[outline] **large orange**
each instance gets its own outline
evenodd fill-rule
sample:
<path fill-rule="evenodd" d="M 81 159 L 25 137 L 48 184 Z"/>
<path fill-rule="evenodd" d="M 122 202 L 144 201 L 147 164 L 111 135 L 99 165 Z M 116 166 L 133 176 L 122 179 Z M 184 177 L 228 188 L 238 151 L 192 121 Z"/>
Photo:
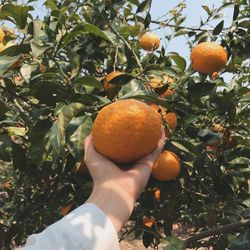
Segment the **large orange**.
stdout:
<path fill-rule="evenodd" d="M 202 73 L 211 74 L 219 71 L 226 65 L 227 59 L 227 53 L 223 47 L 218 44 L 214 42 L 202 42 L 192 49 L 191 56 L 192 67 L 197 71 Z"/>
<path fill-rule="evenodd" d="M 179 157 L 174 153 L 167 150 L 160 154 L 160 155 L 155 162 L 153 167 L 152 174 L 156 179 L 164 181 L 167 181 L 175 179 L 178 175 L 180 171 L 181 167 L 181 165 Z"/>
<path fill-rule="evenodd" d="M 150 51 L 158 49 L 160 45 L 160 39 L 156 34 L 148 32 L 148 33 L 143 34 L 140 38 L 139 41 L 139 43 L 141 47 L 142 48 L 147 51 Z"/>
<path fill-rule="evenodd" d="M 133 162 L 150 153 L 156 146 L 161 136 L 161 128 L 162 122 L 160 117 L 156 111 L 143 102 L 132 99 L 128 99 L 126 100 L 121 100 L 113 103 L 105 107 L 100 111 L 95 120 L 92 131 L 94 144 L 98 152 L 118 163 L 126 163 Z"/>
<path fill-rule="evenodd" d="M 163 79 L 159 77 L 155 77 L 150 79 L 149 85 L 153 88 L 155 89 L 156 88 L 160 88 L 164 86 L 166 84 L 170 84 L 174 82 L 174 79 L 172 77 L 165 75 L 164 74 Z M 172 96 L 174 93 L 173 89 L 169 87 L 168 88 L 165 92 L 160 95 L 160 97 Z"/>
<path fill-rule="evenodd" d="M 105 90 L 106 90 L 110 89 L 113 85 L 114 84 L 110 83 L 111 80 L 116 77 L 123 74 L 122 72 L 118 71 L 114 71 L 105 76 L 104 80 L 103 81 L 103 86 Z"/>

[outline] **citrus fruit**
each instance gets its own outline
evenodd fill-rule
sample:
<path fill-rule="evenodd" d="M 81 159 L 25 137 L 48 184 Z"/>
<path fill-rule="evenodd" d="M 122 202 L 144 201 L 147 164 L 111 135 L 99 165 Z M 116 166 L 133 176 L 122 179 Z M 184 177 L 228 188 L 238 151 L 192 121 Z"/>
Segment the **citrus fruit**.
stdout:
<path fill-rule="evenodd" d="M 67 215 L 70 211 L 74 205 L 74 202 L 72 201 L 70 201 L 66 203 L 61 206 L 60 210 L 60 214 L 63 216 Z"/>
<path fill-rule="evenodd" d="M 92 131 L 93 137 L 93 141 L 98 152 L 118 163 L 126 163 L 133 162 L 150 153 L 156 147 L 161 135 L 161 128 L 162 122 L 158 113 L 144 102 L 132 99 L 128 99 L 126 100 L 121 100 L 113 103 L 103 108 L 97 116 L 94 122 Z"/>
<path fill-rule="evenodd" d="M 172 130 L 173 132 L 177 126 L 177 117 L 175 113 L 174 112 L 170 112 L 165 108 L 161 106 L 159 106 L 155 104 L 149 104 L 151 107 L 157 111 L 164 122 L 168 124 L 168 127 L 165 127 L 165 136 L 168 137 L 170 136 Z"/>
<path fill-rule="evenodd" d="M 105 77 L 103 81 L 103 85 L 105 91 L 106 90 L 110 89 L 113 85 L 114 84 L 110 83 L 111 80 L 116 77 L 123 74 L 122 72 L 118 71 L 114 71 L 105 76 Z"/>
<path fill-rule="evenodd" d="M 159 156 L 155 162 L 153 167 L 152 172 L 153 177 L 159 180 L 166 181 L 172 180 L 176 178 L 178 175 L 180 171 L 181 167 L 181 165 L 179 157 L 174 153 L 166 150 L 167 151 L 162 152 Z"/>
<path fill-rule="evenodd" d="M 213 80 L 219 77 L 219 76 L 218 72 L 213 72 L 211 76 L 212 81 Z"/>
<path fill-rule="evenodd" d="M 4 31 L 1 29 L 0 30 L 0 42 L 3 42 L 5 35 Z"/>
<path fill-rule="evenodd" d="M 171 77 L 166 75 L 162 77 L 164 78 L 163 79 L 159 77 L 155 77 L 150 79 L 149 85 L 153 88 L 155 89 L 156 88 L 160 88 L 164 86 L 166 84 L 170 84 L 174 82 L 174 79 Z M 160 97 L 172 96 L 174 93 L 173 89 L 169 87 L 168 88 L 164 93 L 160 94 Z"/>
<path fill-rule="evenodd" d="M 160 39 L 156 34 L 148 32 L 148 33 L 143 34 L 140 38 L 139 41 L 139 43 L 141 47 L 142 48 L 147 51 L 150 51 L 158 49 L 160 45 Z"/>
<path fill-rule="evenodd" d="M 215 124 L 214 124 L 210 126 L 210 130 L 214 132 L 224 132 L 225 130 L 225 129 L 221 124 L 217 123 Z"/>
<path fill-rule="evenodd" d="M 195 70 L 202 73 L 211 74 L 219 71 L 226 65 L 227 59 L 227 53 L 223 47 L 218 44 L 214 42 L 202 42 L 192 49 L 190 59 L 191 57 L 192 66 Z"/>
<path fill-rule="evenodd" d="M 160 195 L 161 193 L 159 188 L 157 188 L 153 190 L 153 194 L 154 198 L 158 201 L 160 201 Z"/>
<path fill-rule="evenodd" d="M 154 219 L 146 217 L 145 215 L 143 218 L 143 225 L 147 227 L 152 228 L 155 223 L 156 223 Z"/>

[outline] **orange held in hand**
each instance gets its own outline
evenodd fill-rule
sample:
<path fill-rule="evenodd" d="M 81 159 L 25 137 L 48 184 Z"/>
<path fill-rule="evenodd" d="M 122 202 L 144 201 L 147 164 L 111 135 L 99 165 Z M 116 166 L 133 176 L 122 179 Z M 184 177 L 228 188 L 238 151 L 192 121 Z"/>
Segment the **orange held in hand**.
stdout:
<path fill-rule="evenodd" d="M 143 34 L 139 40 L 139 43 L 141 47 L 142 48 L 147 51 L 153 51 L 158 49 L 160 45 L 160 39 L 156 34 L 152 33 L 146 33 L 144 34 Z"/>
<path fill-rule="evenodd" d="M 98 152 L 118 163 L 126 163 L 133 162 L 153 151 L 156 147 L 161 135 L 161 130 L 162 122 L 158 113 L 144 102 L 132 99 L 128 99 L 126 100 L 121 100 L 113 103 L 103 108 L 97 116 L 92 129 L 93 141 Z"/>
<path fill-rule="evenodd" d="M 160 155 L 155 162 L 153 167 L 152 174 L 156 179 L 164 181 L 167 181 L 175 179 L 178 175 L 180 171 L 181 167 L 181 165 L 179 157 L 174 153 L 167 150 L 160 154 Z"/>
<path fill-rule="evenodd" d="M 227 60 L 227 53 L 223 47 L 218 44 L 214 42 L 202 42 L 192 49 L 191 56 L 190 56 L 192 64 L 192 67 L 197 71 L 201 73 L 212 74 L 212 73 L 220 71 L 226 64 Z"/>

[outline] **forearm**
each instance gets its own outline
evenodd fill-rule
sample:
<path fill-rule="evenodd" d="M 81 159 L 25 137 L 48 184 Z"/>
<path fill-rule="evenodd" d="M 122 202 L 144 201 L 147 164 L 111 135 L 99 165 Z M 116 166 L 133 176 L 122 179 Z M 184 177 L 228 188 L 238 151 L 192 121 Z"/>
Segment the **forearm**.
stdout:
<path fill-rule="evenodd" d="M 134 205 L 135 201 L 134 199 L 122 190 L 115 188 L 117 187 L 101 186 L 94 186 L 93 190 L 87 202 L 95 204 L 98 207 L 106 214 L 113 224 L 117 232 L 119 232 L 128 220 L 133 210 Z"/>

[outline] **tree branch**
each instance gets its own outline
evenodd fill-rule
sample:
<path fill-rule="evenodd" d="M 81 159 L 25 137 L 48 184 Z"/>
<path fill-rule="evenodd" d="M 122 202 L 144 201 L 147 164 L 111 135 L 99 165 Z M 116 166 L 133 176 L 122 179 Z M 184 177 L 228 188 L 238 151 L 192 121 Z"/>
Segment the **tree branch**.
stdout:
<path fill-rule="evenodd" d="M 132 53 L 134 56 L 138 66 L 139 66 L 140 70 L 143 70 L 143 68 L 139 58 L 138 57 L 135 52 L 127 41 L 119 34 L 111 24 L 109 24 L 110 29 L 121 39 L 126 46 Z"/>
<path fill-rule="evenodd" d="M 187 29 L 187 30 L 196 31 L 208 31 L 212 32 L 214 30 L 212 29 L 207 29 L 199 28 L 195 28 L 183 26 L 172 24 L 166 23 L 159 21 L 152 20 L 151 23 L 153 23 L 157 24 L 162 25 L 162 27 L 178 28 Z"/>
<path fill-rule="evenodd" d="M 212 236 L 219 235 L 225 233 L 229 233 L 238 229 L 242 227 L 250 227 L 250 219 L 244 219 L 236 223 L 232 223 L 224 226 L 208 230 L 198 233 L 188 238 L 184 241 L 186 245 L 189 245 L 194 242 L 198 241 L 207 237 Z"/>

